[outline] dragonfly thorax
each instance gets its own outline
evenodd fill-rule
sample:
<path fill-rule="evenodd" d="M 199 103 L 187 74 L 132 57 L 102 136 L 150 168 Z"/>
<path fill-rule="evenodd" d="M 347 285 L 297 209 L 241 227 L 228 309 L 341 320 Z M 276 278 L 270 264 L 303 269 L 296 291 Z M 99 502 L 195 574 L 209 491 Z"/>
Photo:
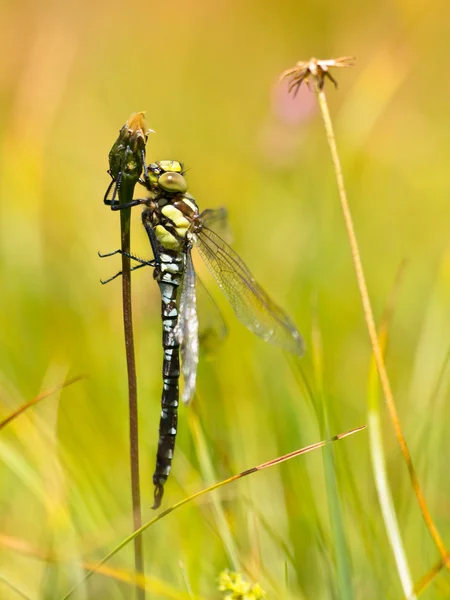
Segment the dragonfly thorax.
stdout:
<path fill-rule="evenodd" d="M 177 161 L 167 160 L 149 164 L 147 168 L 150 184 L 147 189 L 150 193 L 146 209 L 142 216 L 144 223 L 150 224 L 157 242 L 164 249 L 174 251 L 183 251 L 189 243 L 187 233 L 193 220 L 197 218 L 199 214 L 198 208 L 193 197 L 187 193 L 187 183 L 183 174 L 183 164 Z"/>
<path fill-rule="evenodd" d="M 158 243 L 166 250 L 182 251 L 188 243 L 188 238 L 187 234 L 192 222 L 199 216 L 199 210 L 193 198 L 188 194 L 184 194 L 168 195 L 164 193 L 154 199 L 142 215 L 143 222 L 151 225 Z"/>

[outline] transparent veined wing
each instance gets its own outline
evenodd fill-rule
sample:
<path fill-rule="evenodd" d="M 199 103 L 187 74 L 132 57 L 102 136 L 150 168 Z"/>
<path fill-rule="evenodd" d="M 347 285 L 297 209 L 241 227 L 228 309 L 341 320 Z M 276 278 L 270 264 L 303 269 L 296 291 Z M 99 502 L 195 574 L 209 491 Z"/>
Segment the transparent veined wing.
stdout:
<path fill-rule="evenodd" d="M 227 334 L 227 327 L 225 321 L 219 308 L 206 287 L 196 273 L 196 287 L 199 327 L 199 344 L 200 356 L 207 359 L 213 359 L 218 349 L 223 342 Z"/>
<path fill-rule="evenodd" d="M 215 231 L 223 240 L 229 244 L 233 242 L 233 238 L 231 230 L 229 226 L 228 217 L 228 210 L 224 207 L 217 209 L 207 209 L 202 212 L 201 217 L 201 221 L 204 226 Z"/>
<path fill-rule="evenodd" d="M 181 346 L 182 369 L 184 380 L 184 390 L 182 396 L 183 402 L 187 404 L 191 401 L 195 391 L 199 349 L 198 331 L 199 327 L 196 302 L 196 276 L 192 261 L 191 253 L 187 251 L 186 256 L 185 270 L 180 297 L 178 322 L 175 328 L 175 335 Z"/>
<path fill-rule="evenodd" d="M 200 225 L 195 233 L 196 246 L 203 260 L 225 295 L 233 308 L 239 320 L 251 331 L 266 341 L 279 346 L 299 356 L 304 353 L 304 341 L 286 312 L 273 302 L 264 290 L 256 281 L 247 266 L 232 248 L 212 230 L 207 227 Z M 203 222 L 203 214 L 200 221 Z"/>

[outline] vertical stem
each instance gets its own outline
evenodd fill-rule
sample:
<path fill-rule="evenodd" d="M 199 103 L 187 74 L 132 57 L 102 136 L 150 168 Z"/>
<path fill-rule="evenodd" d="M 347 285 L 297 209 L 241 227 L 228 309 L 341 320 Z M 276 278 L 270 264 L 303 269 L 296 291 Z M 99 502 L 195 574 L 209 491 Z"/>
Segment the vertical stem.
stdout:
<path fill-rule="evenodd" d="M 133 519 L 134 530 L 140 529 L 142 525 L 140 489 L 139 462 L 138 429 L 137 386 L 134 347 L 134 339 L 132 322 L 131 286 L 130 257 L 122 253 L 122 279 L 123 313 L 124 331 L 128 380 L 129 416 L 130 458 Z M 122 252 L 130 253 L 130 209 L 120 210 L 121 222 L 121 242 Z M 134 538 L 135 568 L 138 573 L 144 574 L 142 535 L 138 535 Z M 145 600 L 145 590 L 136 585 L 136 600 Z M 128 196 L 124 189 L 124 197 Z"/>
<path fill-rule="evenodd" d="M 350 209 L 347 198 L 342 171 L 325 93 L 316 82 L 316 91 L 336 176 L 338 191 L 350 245 L 359 290 L 363 307 L 364 315 L 381 385 L 395 433 L 407 466 L 412 486 L 425 522 L 444 562 L 447 558 L 447 551 L 432 519 L 425 500 L 400 423 L 384 361 L 382 351 L 379 343 L 373 314 L 355 232 Z"/>

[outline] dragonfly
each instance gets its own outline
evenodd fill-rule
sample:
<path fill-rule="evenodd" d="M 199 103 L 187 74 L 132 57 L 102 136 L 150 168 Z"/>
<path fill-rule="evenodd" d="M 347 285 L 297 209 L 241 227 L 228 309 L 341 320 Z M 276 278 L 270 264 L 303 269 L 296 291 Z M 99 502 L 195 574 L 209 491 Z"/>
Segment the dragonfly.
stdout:
<path fill-rule="evenodd" d="M 163 384 L 156 468 L 153 476 L 155 509 L 160 506 L 164 491 L 164 486 L 171 470 L 178 424 L 180 353 L 184 383 L 182 399 L 187 405 L 195 393 L 197 368 L 199 357 L 199 323 L 197 311 L 196 276 L 192 256 L 194 246 L 232 307 L 238 319 L 252 332 L 266 341 L 300 357 L 304 352 L 304 341 L 288 314 L 274 302 L 258 283 L 242 259 L 213 228 L 223 223 L 226 213 L 225 209 L 207 209 L 201 212 L 193 196 L 189 193 L 182 162 L 167 160 L 149 164 L 139 182 L 146 190 L 145 197 L 121 204 L 110 196 L 115 186 L 111 184 L 104 200 L 114 211 L 143 204 L 142 222 L 149 239 L 154 258 L 147 261 L 130 254 L 130 258 L 137 262 L 132 271 L 150 265 L 154 270 L 154 278 L 160 287 L 161 303 L 163 362 Z M 124 252 L 118 250 L 101 256 L 102 257 Z M 122 274 L 120 272 L 102 283 L 106 283 Z"/>

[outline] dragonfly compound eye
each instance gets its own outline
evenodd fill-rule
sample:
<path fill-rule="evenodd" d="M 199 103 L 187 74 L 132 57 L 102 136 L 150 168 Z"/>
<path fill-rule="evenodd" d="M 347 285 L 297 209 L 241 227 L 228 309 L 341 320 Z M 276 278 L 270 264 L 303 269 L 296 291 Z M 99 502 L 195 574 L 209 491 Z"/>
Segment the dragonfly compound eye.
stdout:
<path fill-rule="evenodd" d="M 164 191 L 172 193 L 185 193 L 187 190 L 187 184 L 185 179 L 180 173 L 174 172 L 166 172 L 161 175 L 158 180 L 159 185 Z"/>

